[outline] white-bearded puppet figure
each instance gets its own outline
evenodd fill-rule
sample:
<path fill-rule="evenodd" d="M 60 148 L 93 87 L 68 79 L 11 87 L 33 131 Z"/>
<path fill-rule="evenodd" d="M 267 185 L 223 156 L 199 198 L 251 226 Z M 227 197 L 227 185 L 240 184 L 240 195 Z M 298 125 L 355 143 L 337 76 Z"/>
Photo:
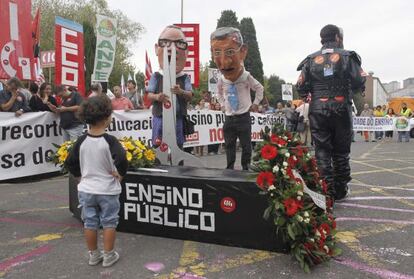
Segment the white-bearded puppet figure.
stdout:
<path fill-rule="evenodd" d="M 152 114 L 153 114 L 152 131 L 152 139 L 154 147 L 158 147 L 162 144 L 163 130 L 163 106 L 169 107 L 175 99 L 175 111 L 176 135 L 177 145 L 181 150 L 185 141 L 184 130 L 184 119 L 187 114 L 187 103 L 192 99 L 193 95 L 190 75 L 183 73 L 188 53 L 188 45 L 184 33 L 178 26 L 170 25 L 163 30 L 160 35 L 158 41 L 155 45 L 155 51 L 159 62 L 160 70 L 153 73 L 150 79 L 148 87 L 148 98 L 153 101 Z M 170 98 L 163 90 L 163 80 L 164 76 L 176 76 L 176 81 L 172 83 L 171 93 L 177 98 Z M 164 50 L 166 47 L 168 51 L 168 61 L 172 57 L 176 56 L 175 66 L 176 70 L 174 74 L 164 72 L 170 71 L 168 66 L 170 61 L 164 62 Z M 176 50 L 176 55 L 172 55 L 171 50 Z"/>

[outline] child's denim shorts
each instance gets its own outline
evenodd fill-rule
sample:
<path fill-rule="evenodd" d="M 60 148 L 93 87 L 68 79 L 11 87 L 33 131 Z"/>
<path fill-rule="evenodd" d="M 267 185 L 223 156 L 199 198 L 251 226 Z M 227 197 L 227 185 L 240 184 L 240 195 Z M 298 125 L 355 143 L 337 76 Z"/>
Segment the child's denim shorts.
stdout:
<path fill-rule="evenodd" d="M 82 209 L 81 217 L 84 222 L 84 228 L 88 229 L 97 230 L 102 226 L 104 228 L 116 228 L 118 224 L 119 216 L 118 214 L 120 209 L 119 195 L 103 195 L 91 194 L 83 192 L 78 192 L 79 205 Z"/>

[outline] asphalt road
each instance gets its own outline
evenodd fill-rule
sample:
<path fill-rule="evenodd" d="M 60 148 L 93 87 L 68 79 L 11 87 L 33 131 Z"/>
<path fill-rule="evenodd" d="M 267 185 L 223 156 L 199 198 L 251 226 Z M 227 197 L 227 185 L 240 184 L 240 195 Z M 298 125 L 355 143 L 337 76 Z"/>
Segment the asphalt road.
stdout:
<path fill-rule="evenodd" d="M 87 263 L 87 252 L 82 233 L 81 225 L 71 214 L 68 209 L 68 177 L 62 177 L 12 184 L 0 184 L 0 278 L 32 279 L 57 278 L 179 278 L 188 279 L 207 278 L 211 279 L 276 278 L 403 278 L 414 279 L 414 142 L 406 143 L 385 142 L 375 143 L 356 142 L 352 148 L 352 162 L 353 180 L 351 184 L 352 194 L 346 202 L 335 206 L 335 212 L 340 232 L 338 236 L 343 253 L 339 258 L 316 268 L 308 275 L 303 273 L 297 263 L 287 255 L 267 252 L 194 242 L 123 233 L 118 233 L 116 246 L 121 256 L 120 261 L 112 267 L 106 269 L 100 266 L 90 267 Z M 208 165 L 220 168 L 225 166 L 225 155 L 203 156 Z"/>

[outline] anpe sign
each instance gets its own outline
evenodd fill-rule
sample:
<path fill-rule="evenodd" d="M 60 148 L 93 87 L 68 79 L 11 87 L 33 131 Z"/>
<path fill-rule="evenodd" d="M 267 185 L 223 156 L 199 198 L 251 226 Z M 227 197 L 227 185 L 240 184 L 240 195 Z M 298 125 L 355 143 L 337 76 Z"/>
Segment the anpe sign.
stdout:
<path fill-rule="evenodd" d="M 96 24 L 97 32 L 97 38 L 94 69 L 92 76 L 92 81 L 107 82 L 112 71 L 113 66 L 115 57 L 117 25 L 117 21 L 115 19 L 101 15 L 97 15 L 97 26 Z"/>

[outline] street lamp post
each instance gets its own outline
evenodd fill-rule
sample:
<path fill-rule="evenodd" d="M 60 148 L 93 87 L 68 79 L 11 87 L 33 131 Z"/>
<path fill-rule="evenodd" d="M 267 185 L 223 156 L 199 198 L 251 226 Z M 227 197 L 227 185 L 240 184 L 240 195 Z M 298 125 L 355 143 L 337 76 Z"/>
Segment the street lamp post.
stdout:
<path fill-rule="evenodd" d="M 181 25 L 183 22 L 183 0 L 181 0 Z"/>

